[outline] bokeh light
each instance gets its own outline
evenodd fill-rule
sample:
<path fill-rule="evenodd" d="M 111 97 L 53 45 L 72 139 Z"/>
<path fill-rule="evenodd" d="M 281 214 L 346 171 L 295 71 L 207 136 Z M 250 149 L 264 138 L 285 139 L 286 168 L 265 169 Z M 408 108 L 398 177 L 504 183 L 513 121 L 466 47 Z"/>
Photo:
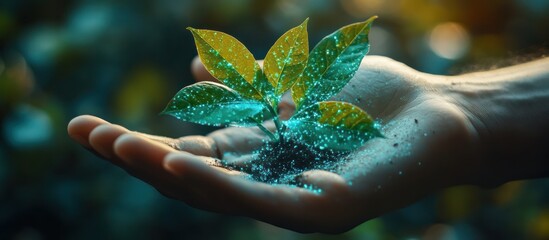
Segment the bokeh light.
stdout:
<path fill-rule="evenodd" d="M 448 59 L 456 60 L 461 58 L 466 54 L 469 49 L 470 43 L 470 37 L 467 31 L 464 27 L 457 23 L 451 22 L 447 22 L 445 23 L 441 23 L 434 27 L 430 34 L 429 39 L 429 45 L 432 50 L 439 56 Z"/>

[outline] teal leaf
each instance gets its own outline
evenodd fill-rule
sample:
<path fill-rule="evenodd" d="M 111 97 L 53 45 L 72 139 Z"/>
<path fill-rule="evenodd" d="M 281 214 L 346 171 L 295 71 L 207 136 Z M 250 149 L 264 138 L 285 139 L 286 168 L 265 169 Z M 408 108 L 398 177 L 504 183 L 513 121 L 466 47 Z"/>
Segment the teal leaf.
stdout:
<path fill-rule="evenodd" d="M 273 99 L 273 87 L 269 84 L 260 67 L 251 53 L 244 45 L 235 38 L 225 33 L 211 30 L 195 29 L 188 27 L 193 35 L 199 56 L 203 64 L 210 74 L 224 84 L 233 89 L 245 98 L 268 102 Z"/>
<path fill-rule="evenodd" d="M 359 147 L 372 138 L 382 136 L 371 117 L 357 106 L 344 102 L 329 101 L 325 102 L 319 102 L 312 105 L 308 108 L 294 115 L 286 124 L 290 130 L 289 133 L 309 144 L 317 147 L 338 150 L 350 150 Z"/>
<path fill-rule="evenodd" d="M 292 96 L 298 111 L 316 102 L 324 101 L 339 92 L 350 80 L 358 69 L 363 58 L 369 50 L 369 40 L 368 36 L 372 23 L 377 17 L 374 16 L 365 21 L 349 25 L 342 28 L 327 36 L 319 42 L 311 52 L 308 59 L 308 63 L 300 79 L 296 82 L 292 88 Z"/>
<path fill-rule="evenodd" d="M 308 41 L 307 26 L 308 18 L 302 24 L 289 30 L 280 37 L 270 49 L 265 57 L 263 65 L 265 74 L 268 80 L 275 90 L 275 94 L 278 98 L 293 85 L 303 71 L 307 64 L 309 50 Z"/>
<path fill-rule="evenodd" d="M 266 111 L 264 103 L 258 101 L 243 98 L 235 91 L 221 84 L 210 82 L 200 82 L 181 89 L 168 104 L 166 109 L 161 113 L 171 115 L 181 120 L 200 124 L 204 125 L 219 126 L 235 125 L 236 126 L 255 126 L 263 120 Z"/>

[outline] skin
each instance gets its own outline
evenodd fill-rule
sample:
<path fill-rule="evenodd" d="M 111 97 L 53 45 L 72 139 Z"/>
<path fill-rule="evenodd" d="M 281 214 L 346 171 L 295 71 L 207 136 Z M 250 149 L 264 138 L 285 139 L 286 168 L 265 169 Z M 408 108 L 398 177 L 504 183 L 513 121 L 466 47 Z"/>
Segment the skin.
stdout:
<path fill-rule="evenodd" d="M 342 161 L 335 172 L 316 170 L 304 172 L 296 180 L 323 191 L 315 192 L 301 188 L 282 185 L 275 186 L 244 179 L 241 173 L 218 167 L 215 160 L 229 157 L 226 153 L 248 154 L 260 145 L 265 137 L 258 128 L 227 128 L 213 132 L 206 136 L 187 136 L 174 139 L 134 132 L 93 116 L 78 116 L 68 124 L 69 135 L 77 142 L 101 157 L 124 169 L 132 175 L 150 184 L 163 194 L 198 208 L 221 213 L 246 216 L 299 232 L 342 233 L 363 222 L 412 203 L 443 188 L 464 184 L 471 184 L 491 187 L 516 179 L 543 177 L 549 175 L 546 161 L 549 155 L 547 148 L 549 115 L 548 71 L 549 61 L 545 59 L 498 70 L 452 77 L 424 74 L 386 57 L 366 56 L 357 74 L 335 99 L 350 102 L 364 109 L 384 126 L 381 132 L 387 137 L 373 139 L 355 152 L 349 160 Z M 290 99 L 286 96 L 279 106 L 280 117 L 287 118 L 296 110 Z M 197 80 L 213 80 L 197 59 L 191 66 Z"/>

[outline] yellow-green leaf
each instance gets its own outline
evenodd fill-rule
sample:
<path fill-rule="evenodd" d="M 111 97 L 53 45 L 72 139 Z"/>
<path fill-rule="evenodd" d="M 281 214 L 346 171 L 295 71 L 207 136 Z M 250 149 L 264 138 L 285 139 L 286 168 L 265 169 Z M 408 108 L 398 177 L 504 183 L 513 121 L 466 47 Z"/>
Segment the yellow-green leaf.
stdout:
<path fill-rule="evenodd" d="M 368 36 L 372 23 L 377 17 L 374 16 L 365 21 L 349 25 L 342 28 L 329 35 L 320 41 L 311 52 L 309 56 L 307 65 L 301 77 L 292 87 L 292 96 L 298 111 L 311 105 L 316 102 L 324 101 L 340 91 L 350 80 L 358 69 L 363 58 L 369 50 L 369 41 Z"/>
<path fill-rule="evenodd" d="M 222 32 L 207 30 L 195 29 L 188 27 L 193 35 L 199 56 L 205 67 L 211 75 L 229 87 L 233 89 L 245 98 L 261 101 L 266 101 L 272 98 L 273 88 L 266 79 L 254 57 L 243 44 L 233 37 Z"/>
<path fill-rule="evenodd" d="M 266 111 L 264 103 L 254 100 L 242 98 L 239 94 L 226 86 L 217 83 L 209 82 L 200 82 L 181 89 L 169 103 L 163 113 L 171 115 L 181 120 L 205 125 L 220 126 L 232 125 L 243 126 L 251 126 L 256 125 L 262 122 L 264 114 Z"/>
<path fill-rule="evenodd" d="M 300 112 L 295 115 L 286 123 L 290 130 L 290 134 L 314 146 L 339 150 L 350 150 L 362 145 L 369 139 L 382 136 L 377 128 L 375 123 L 369 115 L 357 106 L 344 102 L 329 101 L 315 103 L 305 110 Z"/>
<path fill-rule="evenodd" d="M 275 43 L 268 52 L 264 60 L 264 71 L 267 78 L 271 85 L 274 87 L 276 96 L 280 96 L 293 85 L 303 71 L 307 63 L 309 49 L 308 42 L 307 24 L 308 20 L 307 18 L 301 25 L 291 29 L 282 35 Z"/>

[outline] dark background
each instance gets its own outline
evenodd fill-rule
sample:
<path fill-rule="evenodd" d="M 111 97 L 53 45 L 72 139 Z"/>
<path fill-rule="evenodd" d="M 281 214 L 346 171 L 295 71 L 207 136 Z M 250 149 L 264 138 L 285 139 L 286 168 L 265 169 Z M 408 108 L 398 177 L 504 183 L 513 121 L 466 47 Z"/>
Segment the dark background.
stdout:
<path fill-rule="evenodd" d="M 341 236 L 301 235 L 249 219 L 209 213 L 191 208 L 182 203 L 165 198 L 149 186 L 84 150 L 68 138 L 65 126 L 72 117 L 82 114 L 93 114 L 136 130 L 174 137 L 191 134 L 203 134 L 212 129 L 180 122 L 158 114 L 179 89 L 193 82 L 189 67 L 196 52 L 192 37 L 185 27 L 207 28 L 226 32 L 240 39 L 260 60 L 281 33 L 309 18 L 310 45 L 314 46 L 322 37 L 344 25 L 367 19 L 370 15 L 380 15 L 371 33 L 371 54 L 389 56 L 422 71 L 440 74 L 454 74 L 503 66 L 531 60 L 546 53 L 549 36 L 549 1 L 543 0 L 282 0 L 193 1 L 189 0 L 118 0 L 80 1 L 2 0 L 0 7 L 0 239 L 149 239 L 154 238 L 209 239 L 549 239 L 549 180 L 517 181 L 489 190 L 466 186 L 444 190 L 411 206 L 365 223 Z"/>

